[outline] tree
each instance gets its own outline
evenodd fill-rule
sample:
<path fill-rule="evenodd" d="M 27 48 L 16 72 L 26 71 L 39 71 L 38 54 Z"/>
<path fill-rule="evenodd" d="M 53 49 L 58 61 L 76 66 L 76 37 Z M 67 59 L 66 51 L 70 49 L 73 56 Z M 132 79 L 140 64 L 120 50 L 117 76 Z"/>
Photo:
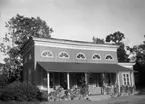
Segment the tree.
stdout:
<path fill-rule="evenodd" d="M 53 29 L 48 26 L 47 26 L 46 22 L 39 17 L 36 18 L 32 17 L 27 17 L 17 14 L 16 16 L 11 18 L 7 23 L 6 21 L 6 25 L 5 25 L 8 30 L 8 31 L 3 39 L 3 43 L 0 44 L 0 46 L 1 52 L 2 52 L 7 56 L 4 60 L 6 64 L 5 67 L 4 74 L 5 72 L 12 81 L 20 78 L 20 73 L 22 69 L 22 57 L 20 53 L 20 49 L 29 38 L 30 36 L 46 38 L 50 38 L 52 36 L 50 35 L 53 31 Z"/>
<path fill-rule="evenodd" d="M 106 36 L 106 42 L 113 42 L 115 44 L 119 45 L 119 49 L 118 47 L 117 52 L 118 61 L 121 62 L 129 62 L 128 55 L 126 54 L 125 47 L 124 43 L 122 42 L 123 38 L 124 40 L 125 38 L 124 34 L 119 31 L 118 31 L 114 33 Z"/>
<path fill-rule="evenodd" d="M 138 83 L 135 84 L 139 87 L 145 87 L 145 82 L 144 84 L 145 80 L 145 43 L 142 44 L 138 45 L 139 46 L 134 46 L 132 49 L 132 53 L 133 51 L 136 55 L 136 61 L 134 62 L 136 62 L 134 66 L 134 70 L 138 72 L 136 73 L 134 73 L 138 75 L 137 79 L 138 77 Z"/>
<path fill-rule="evenodd" d="M 106 36 L 106 42 L 112 42 L 118 45 L 122 44 L 122 40 L 126 38 L 125 37 L 124 34 L 119 31 L 118 31 L 114 33 Z"/>
<path fill-rule="evenodd" d="M 96 39 L 93 35 L 92 41 L 93 39 L 93 43 L 100 44 L 104 44 L 105 43 L 104 39 L 101 39 L 97 37 Z"/>

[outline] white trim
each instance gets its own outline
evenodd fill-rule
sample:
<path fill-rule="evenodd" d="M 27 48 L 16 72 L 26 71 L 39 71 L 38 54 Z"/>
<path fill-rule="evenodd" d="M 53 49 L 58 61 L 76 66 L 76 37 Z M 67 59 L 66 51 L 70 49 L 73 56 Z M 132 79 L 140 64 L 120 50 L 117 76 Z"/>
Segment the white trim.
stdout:
<path fill-rule="evenodd" d="M 114 57 L 110 54 L 106 54 L 105 56 L 105 60 L 110 60 L 108 61 L 113 60 L 114 60 Z M 107 56 L 111 56 L 113 58 L 111 59 L 106 59 Z"/>
<path fill-rule="evenodd" d="M 81 52 L 79 52 L 78 54 L 77 52 L 76 58 L 76 59 L 81 60 L 86 60 L 87 59 L 85 54 Z M 86 58 L 77 58 L 77 56 L 80 54 L 81 54 Z"/>
<path fill-rule="evenodd" d="M 64 51 L 63 51 L 59 53 L 58 56 L 60 58 L 65 59 L 69 59 L 70 57 L 68 53 Z M 59 56 L 63 53 L 64 53 L 68 55 L 68 57 L 61 57 Z"/>
<path fill-rule="evenodd" d="M 57 43 L 53 43 L 39 42 L 35 42 L 35 46 L 40 46 L 53 47 L 59 48 L 72 49 L 76 49 L 85 50 L 89 50 L 93 51 L 91 50 L 104 51 L 111 51 L 116 52 L 117 49 L 115 48 L 113 48 L 111 47 L 112 48 L 108 47 L 94 46 L 89 46 L 85 45 L 87 46 L 81 45 L 83 46 L 79 45 L 77 47 L 77 45 L 63 44 Z"/>
<path fill-rule="evenodd" d="M 44 57 L 53 58 L 53 57 L 53 53 L 51 51 L 47 50 L 43 50 L 41 53 L 41 57 Z M 47 54 L 47 56 L 43 56 L 44 51 L 45 52 L 50 52 L 50 53 L 52 56 L 48 56 Z"/>
<path fill-rule="evenodd" d="M 50 92 L 50 75 L 48 71 L 47 73 L 47 87 L 48 95 Z"/>
<path fill-rule="evenodd" d="M 117 50 L 118 46 L 117 45 L 107 44 L 95 44 L 92 42 L 78 41 L 67 40 L 55 39 L 49 39 L 41 38 L 33 37 L 33 39 L 36 43 L 37 40 L 37 42 L 41 42 L 45 43 L 45 44 L 49 42 L 49 43 L 53 43 L 57 44 L 55 43 L 62 44 L 67 44 L 71 45 L 75 45 L 79 46 L 77 45 L 86 46 L 90 46 L 88 47 L 92 46 L 96 46 L 99 47 L 97 46 L 101 47 L 105 47 L 116 48 Z"/>
<path fill-rule="evenodd" d="M 131 72 L 131 76 L 132 86 L 134 86 L 134 72 Z"/>
<path fill-rule="evenodd" d="M 119 92 L 120 94 L 120 75 L 119 77 L 120 73 L 118 71 L 117 76 L 118 84 Z"/>
<path fill-rule="evenodd" d="M 67 89 L 70 89 L 70 77 L 68 72 L 67 75 Z"/>
<path fill-rule="evenodd" d="M 92 55 L 92 60 L 101 60 L 101 59 L 101 55 L 97 53 L 95 53 Z M 96 55 L 98 55 L 100 58 L 100 59 L 96 59 L 98 58 L 94 59 L 93 57 Z"/>

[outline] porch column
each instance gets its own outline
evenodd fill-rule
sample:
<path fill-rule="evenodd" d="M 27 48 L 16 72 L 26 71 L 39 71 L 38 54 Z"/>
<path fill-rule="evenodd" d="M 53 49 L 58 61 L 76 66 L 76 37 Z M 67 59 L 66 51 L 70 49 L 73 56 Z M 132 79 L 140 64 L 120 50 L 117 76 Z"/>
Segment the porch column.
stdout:
<path fill-rule="evenodd" d="M 119 92 L 120 94 L 120 80 L 119 73 L 118 71 L 117 76 L 118 84 Z"/>
<path fill-rule="evenodd" d="M 131 81 L 133 87 L 134 85 L 134 72 L 131 72 Z"/>
<path fill-rule="evenodd" d="M 48 95 L 50 92 L 50 75 L 49 74 L 51 73 L 47 72 L 47 85 Z"/>
<path fill-rule="evenodd" d="M 67 73 L 67 89 L 70 89 L 70 82 L 69 73 Z"/>
<path fill-rule="evenodd" d="M 89 74 L 85 73 L 85 83 L 88 84 L 88 75 Z"/>

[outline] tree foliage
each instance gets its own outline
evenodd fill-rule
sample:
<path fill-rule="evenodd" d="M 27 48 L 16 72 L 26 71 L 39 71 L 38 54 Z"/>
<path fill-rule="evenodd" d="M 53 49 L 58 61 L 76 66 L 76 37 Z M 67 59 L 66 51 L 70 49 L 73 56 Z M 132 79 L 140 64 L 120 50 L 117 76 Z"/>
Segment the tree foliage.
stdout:
<path fill-rule="evenodd" d="M 134 52 L 136 56 L 135 55 L 136 61 L 135 60 L 136 64 L 134 66 L 134 70 L 137 71 L 138 77 L 138 83 L 135 83 L 140 87 L 144 87 L 145 85 L 144 81 L 145 83 L 145 43 L 139 45 L 137 46 L 133 46 L 135 47 L 131 48 L 132 52 Z"/>
<path fill-rule="evenodd" d="M 119 45 L 122 44 L 122 40 L 126 38 L 125 37 L 124 34 L 119 31 L 118 31 L 114 33 L 106 36 L 106 42 L 112 42 Z"/>
<path fill-rule="evenodd" d="M 104 39 L 99 38 L 97 37 L 98 38 L 93 37 L 93 39 L 92 37 L 93 43 L 100 44 L 104 44 L 105 43 Z"/>
<path fill-rule="evenodd" d="M 20 73 L 22 69 L 22 58 L 20 53 L 20 49 L 23 45 L 29 38 L 30 36 L 46 38 L 50 38 L 52 36 L 50 35 L 53 31 L 53 29 L 48 26 L 47 26 L 46 22 L 39 17 L 36 18 L 32 17 L 27 17 L 17 14 L 16 16 L 11 18 L 7 23 L 6 21 L 6 25 L 5 25 L 8 30 L 8 31 L 3 39 L 3 43 L 0 44 L 0 48 L 3 53 L 7 56 L 4 60 L 5 62 L 6 63 L 4 72 L 8 75 L 8 77 L 14 80 L 17 78 L 20 78 Z"/>
<path fill-rule="evenodd" d="M 123 42 L 122 43 L 123 38 L 124 40 L 125 38 L 124 34 L 119 31 L 118 31 L 114 33 L 106 36 L 106 42 L 113 42 L 115 44 L 119 45 L 119 49 L 118 47 L 117 52 L 118 61 L 121 62 L 129 62 L 128 55 L 126 53 L 125 46 Z"/>

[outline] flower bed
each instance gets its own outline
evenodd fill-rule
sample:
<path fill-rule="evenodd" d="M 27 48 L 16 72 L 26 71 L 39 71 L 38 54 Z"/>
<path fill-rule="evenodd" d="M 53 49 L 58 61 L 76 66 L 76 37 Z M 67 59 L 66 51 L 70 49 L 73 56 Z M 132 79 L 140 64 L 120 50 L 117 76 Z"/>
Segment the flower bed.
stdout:
<path fill-rule="evenodd" d="M 135 86 L 126 86 L 122 85 L 120 88 L 120 93 L 119 91 L 119 87 L 117 86 L 107 86 L 103 88 L 104 90 L 104 94 L 109 95 L 113 97 L 123 96 L 127 96 L 133 94 L 134 90 L 135 90 Z"/>
<path fill-rule="evenodd" d="M 59 88 L 52 92 L 48 95 L 48 100 L 50 101 L 54 101 L 69 100 L 76 100 L 80 99 L 78 100 L 85 98 L 85 96 L 86 96 L 88 92 L 86 87 L 77 88 L 75 87 L 71 89 L 67 90 L 65 90 L 61 87 L 59 87 Z"/>

